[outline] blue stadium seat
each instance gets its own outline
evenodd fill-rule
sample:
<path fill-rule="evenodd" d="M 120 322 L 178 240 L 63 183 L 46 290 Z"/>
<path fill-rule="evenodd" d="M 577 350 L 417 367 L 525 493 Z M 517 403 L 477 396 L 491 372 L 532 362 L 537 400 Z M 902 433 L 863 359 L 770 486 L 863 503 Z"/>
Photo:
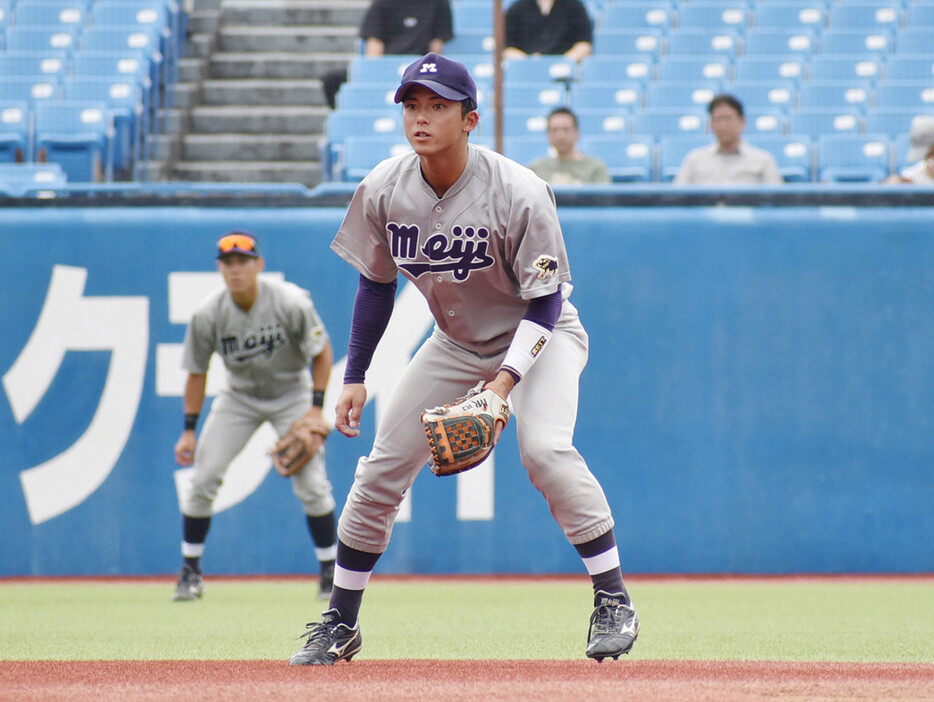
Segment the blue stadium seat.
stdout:
<path fill-rule="evenodd" d="M 544 107 L 537 109 L 511 109 L 507 107 L 503 112 L 503 133 L 504 137 L 536 136 L 544 140 L 547 129 L 547 116 L 551 109 Z"/>
<path fill-rule="evenodd" d="M 844 2 L 836 2 L 830 5 L 829 12 L 829 24 L 830 28 L 893 31 L 901 24 L 902 6 L 901 0 L 848 0 Z"/>
<path fill-rule="evenodd" d="M 406 67 L 418 57 L 406 55 L 386 55 L 378 57 L 368 57 L 360 55 L 353 58 L 348 68 L 348 82 L 356 84 L 372 83 L 386 86 L 399 82 Z"/>
<path fill-rule="evenodd" d="M 631 112 L 627 110 L 589 109 L 574 109 L 578 120 L 580 134 L 590 136 L 623 135 L 630 134 L 630 128 Z"/>
<path fill-rule="evenodd" d="M 787 126 L 787 113 L 783 110 L 779 108 L 753 108 L 751 109 L 744 109 L 746 124 L 746 134 L 755 134 L 780 135 L 785 133 Z"/>
<path fill-rule="evenodd" d="M 67 178 L 60 165 L 55 163 L 38 164 L 34 163 L 0 164 L 0 191 L 10 197 L 19 197 L 28 196 L 33 191 L 60 187 L 66 185 Z"/>
<path fill-rule="evenodd" d="M 503 78 L 508 90 L 515 83 L 533 83 L 538 84 L 552 82 L 563 82 L 568 83 L 577 79 L 578 67 L 576 62 L 560 56 L 539 56 L 505 61 L 503 72 Z"/>
<path fill-rule="evenodd" d="M 508 109 L 530 109 L 543 108 L 547 111 L 558 107 L 565 106 L 568 102 L 568 92 L 562 83 L 546 83 L 537 85 L 533 84 L 517 85 L 513 84 L 504 90 L 503 95 L 504 107 Z"/>
<path fill-rule="evenodd" d="M 863 112 L 872 106 L 873 92 L 873 83 L 866 81 L 816 81 L 803 82 L 798 98 L 798 104 L 801 109 L 823 108 L 834 109 L 857 108 Z"/>
<path fill-rule="evenodd" d="M 717 32 L 688 29 L 671 32 L 667 41 L 667 56 L 698 57 L 696 56 L 722 56 L 731 61 L 737 55 L 740 39 L 737 33 L 726 30 Z"/>
<path fill-rule="evenodd" d="M 929 80 L 925 81 L 887 81 L 879 84 L 876 91 L 876 104 L 881 107 L 898 108 L 911 108 L 923 112 L 930 111 L 934 106 L 934 81 Z"/>
<path fill-rule="evenodd" d="M 658 179 L 662 182 L 671 182 L 676 176 L 687 154 L 694 149 L 702 147 L 711 143 L 711 139 L 707 135 L 693 134 L 695 135 L 663 136 L 658 140 Z"/>
<path fill-rule="evenodd" d="M 4 76 L 0 83 L 0 101 L 12 100 L 17 101 L 26 101 L 32 106 L 42 101 L 56 100 L 61 97 L 60 76 L 52 74 L 41 74 L 33 76 Z"/>
<path fill-rule="evenodd" d="M 811 182 L 813 165 L 812 161 L 813 151 L 811 139 L 805 135 L 781 135 L 749 134 L 748 139 L 749 143 L 772 154 L 775 159 L 780 172 L 785 181 L 790 183 Z"/>
<path fill-rule="evenodd" d="M 746 0 L 690 0 L 690 2 L 682 2 L 678 8 L 678 27 L 682 29 L 700 29 L 707 32 L 718 33 L 727 31 L 742 35 L 749 23 L 750 11 Z"/>
<path fill-rule="evenodd" d="M 470 32 L 465 31 L 461 32 L 457 32 L 454 38 L 445 43 L 444 53 L 454 58 L 464 54 L 473 55 L 488 53 L 492 53 L 494 46 L 494 39 L 492 32 L 480 31 L 474 31 Z"/>
<path fill-rule="evenodd" d="M 759 80 L 739 80 L 725 85 L 725 91 L 730 93 L 739 99 L 747 112 L 751 110 L 774 109 L 780 110 L 785 114 L 795 107 L 798 85 L 794 80 L 779 80 L 765 81 Z"/>
<path fill-rule="evenodd" d="M 807 62 L 794 56 L 766 57 L 739 56 L 735 61 L 735 81 L 755 81 L 762 82 L 783 81 L 793 81 L 797 84 L 805 78 Z"/>
<path fill-rule="evenodd" d="M 795 60 L 805 61 L 817 50 L 818 40 L 813 32 L 805 29 L 793 30 L 785 30 L 769 28 L 755 28 L 748 31 L 745 39 L 743 55 L 747 57 L 767 56 L 772 57 L 780 56 Z"/>
<path fill-rule="evenodd" d="M 0 0 L 0 38 L 2 38 L 3 30 L 8 24 L 12 24 L 13 9 L 15 6 L 15 0 Z M 2 49 L 3 45 L 0 41 L 0 49 Z"/>
<path fill-rule="evenodd" d="M 642 1 L 637 0 L 633 2 L 616 2 L 610 3 L 605 6 L 602 18 L 601 28 L 611 30 L 648 29 L 652 28 L 666 30 L 671 26 L 674 14 L 673 3 L 668 0 Z"/>
<path fill-rule="evenodd" d="M 582 137 L 580 144 L 582 152 L 599 158 L 604 161 L 613 182 L 632 183 L 653 181 L 654 172 L 654 140 L 649 137 L 632 137 L 621 135 L 591 135 Z"/>
<path fill-rule="evenodd" d="M 681 110 L 661 108 L 646 108 L 632 114 L 632 134 L 639 136 L 650 136 L 657 140 L 665 136 L 680 135 L 707 135 L 708 121 L 706 110 L 697 109 Z"/>
<path fill-rule="evenodd" d="M 899 54 L 889 55 L 885 65 L 885 80 L 890 81 L 934 81 L 934 56 L 930 55 L 912 54 L 903 55 Z"/>
<path fill-rule="evenodd" d="M 583 81 L 572 89 L 570 102 L 574 110 L 581 110 L 626 111 L 630 112 L 644 106 L 644 87 L 642 83 L 621 81 L 608 83 Z"/>
<path fill-rule="evenodd" d="M 159 49 L 160 35 L 149 30 L 115 29 L 109 27 L 89 26 L 84 31 L 81 41 L 81 50 L 85 52 L 122 52 L 129 56 L 144 56 L 148 62 L 149 74 L 151 83 L 152 109 L 156 110 L 160 107 L 159 100 L 171 92 L 161 90 L 169 81 L 169 66 Z"/>
<path fill-rule="evenodd" d="M 394 101 L 394 97 L 396 89 L 396 84 L 375 84 L 367 83 L 361 84 L 346 82 L 341 87 L 336 96 L 336 108 L 343 110 L 363 110 L 370 109 L 381 110 L 395 107 L 399 109 Z"/>
<path fill-rule="evenodd" d="M 805 135 L 813 139 L 825 134 L 851 134 L 855 135 L 860 134 L 862 122 L 859 109 L 850 108 L 840 110 L 818 109 L 800 109 L 794 110 L 789 114 L 788 129 L 789 133 Z"/>
<path fill-rule="evenodd" d="M 493 30 L 493 5 L 486 3 L 482 5 L 476 3 L 458 2 L 451 5 L 454 33 L 482 31 L 492 34 Z"/>
<path fill-rule="evenodd" d="M 148 115 L 144 107 L 141 85 L 132 78 L 128 79 L 116 77 L 106 78 L 70 76 L 63 81 L 63 96 L 65 100 L 80 101 L 100 101 L 107 104 L 114 129 L 112 152 L 113 168 L 123 171 L 132 171 L 132 180 L 137 180 L 139 175 L 138 166 L 141 160 L 144 136 L 148 131 Z"/>
<path fill-rule="evenodd" d="M 68 68 L 68 52 L 60 50 L 49 50 L 45 51 L 14 51 L 0 52 L 0 77 L 11 76 L 36 75 L 46 74 L 53 76 L 61 76 L 65 74 Z"/>
<path fill-rule="evenodd" d="M 326 123 L 325 134 L 326 138 L 321 153 L 323 170 L 328 180 L 342 180 L 344 176 L 344 144 L 347 138 L 354 136 L 390 137 L 405 140 L 402 124 L 402 115 L 398 107 L 390 110 L 358 110 L 352 111 L 337 109 L 330 113 Z"/>
<path fill-rule="evenodd" d="M 613 30 L 599 29 L 594 32 L 594 55 L 599 56 L 622 55 L 647 55 L 657 58 L 666 44 L 664 34 L 659 30 L 644 29 L 638 30 Z"/>
<path fill-rule="evenodd" d="M 918 110 L 913 108 L 891 108 L 882 106 L 871 110 L 866 114 L 866 132 L 872 134 L 884 134 L 893 139 L 901 134 L 908 134 L 913 118 L 919 114 Z M 934 105 L 928 112 L 934 116 Z"/>
<path fill-rule="evenodd" d="M 15 10 L 15 21 L 17 27 L 29 27 L 50 28 L 58 26 L 66 29 L 73 28 L 77 32 L 87 22 L 88 6 L 84 0 L 29 0 L 18 3 Z"/>
<path fill-rule="evenodd" d="M 35 152 L 39 160 L 59 163 L 66 174 L 69 182 L 96 182 L 102 179 L 110 181 L 112 176 L 108 139 L 112 126 L 108 119 L 107 103 L 86 101 L 46 101 L 35 105 Z"/>
<path fill-rule="evenodd" d="M 893 160 L 893 172 L 899 172 L 912 163 L 908 161 L 908 154 L 911 147 L 910 141 L 910 137 L 908 133 L 903 133 L 896 136 L 892 142 Z"/>
<path fill-rule="evenodd" d="M 819 182 L 878 182 L 883 180 L 889 175 L 891 168 L 891 143 L 886 135 L 823 135 L 817 139 L 818 178 Z"/>
<path fill-rule="evenodd" d="M 549 156 L 549 143 L 543 134 L 535 136 L 512 136 L 504 137 L 503 144 L 503 155 L 527 167 L 532 161 Z"/>
<path fill-rule="evenodd" d="M 662 82 L 649 84 L 646 94 L 646 108 L 697 108 L 706 109 L 713 97 L 721 91 L 722 83 L 718 81 L 708 81 L 704 82 Z"/>
<path fill-rule="evenodd" d="M 870 56 L 830 56 L 820 55 L 812 58 L 809 68 L 809 76 L 811 80 L 820 81 L 853 81 L 872 82 L 878 80 L 881 74 L 883 63 L 874 57 Z"/>
<path fill-rule="evenodd" d="M 655 62 L 650 55 L 631 55 L 591 56 L 584 59 L 581 63 L 581 83 L 610 82 L 624 80 L 628 82 L 637 81 L 647 83 L 655 78 Z"/>
<path fill-rule="evenodd" d="M 760 2 L 755 5 L 755 27 L 796 31 L 807 30 L 819 33 L 827 23 L 827 4 L 821 0 L 792 0 L 780 2 Z"/>
<path fill-rule="evenodd" d="M 934 27 L 920 27 L 916 28 L 902 28 L 895 37 L 895 43 L 894 50 L 897 54 L 908 55 L 916 54 L 923 55 L 930 55 L 934 41 L 931 36 L 934 36 Z"/>
<path fill-rule="evenodd" d="M 25 51 L 63 50 L 69 52 L 76 49 L 79 26 L 70 25 L 56 26 L 55 28 L 26 26 L 26 27 L 15 26 L 7 27 L 5 42 L 6 50 Z"/>
<path fill-rule="evenodd" d="M 889 53 L 894 45 L 893 34 L 884 30 L 872 31 L 865 31 L 841 29 L 827 29 L 820 38 L 822 54 L 826 56 L 833 55 L 858 56 L 875 57 L 883 60 Z"/>
<path fill-rule="evenodd" d="M 344 169 L 343 180 L 355 182 L 362 179 L 379 163 L 387 158 L 410 151 L 411 147 L 404 136 L 395 137 L 365 136 L 349 136 L 344 143 Z"/>
<path fill-rule="evenodd" d="M 94 26 L 122 28 L 155 32 L 158 36 L 160 50 L 165 58 L 168 80 L 175 83 L 178 79 L 178 62 L 181 52 L 180 45 L 185 40 L 174 32 L 169 8 L 163 0 L 97 0 L 92 6 L 92 21 Z"/>
<path fill-rule="evenodd" d="M 912 29 L 921 27 L 934 28 L 934 3 L 930 0 L 914 0 L 906 5 L 905 26 Z"/>
<path fill-rule="evenodd" d="M 2 101 L 0 105 L 0 162 L 5 163 L 23 162 L 31 160 L 30 143 L 31 139 L 30 126 L 30 107 L 27 101 Z"/>
<path fill-rule="evenodd" d="M 699 55 L 694 57 L 678 56 L 662 56 L 657 66 L 657 80 L 667 82 L 679 82 L 700 80 L 711 81 L 717 80 L 728 81 L 732 79 L 732 64 L 728 58 L 721 56 Z"/>

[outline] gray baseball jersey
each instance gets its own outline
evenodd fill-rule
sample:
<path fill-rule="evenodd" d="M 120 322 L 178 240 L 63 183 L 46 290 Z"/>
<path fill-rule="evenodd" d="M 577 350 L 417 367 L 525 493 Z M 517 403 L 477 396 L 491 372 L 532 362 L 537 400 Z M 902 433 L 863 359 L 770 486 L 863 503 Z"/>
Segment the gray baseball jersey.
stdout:
<path fill-rule="evenodd" d="M 273 398 L 299 388 L 311 390 L 309 363 L 324 347 L 328 338 L 325 328 L 315 309 L 308 292 L 291 283 L 260 277 L 258 297 L 249 312 L 245 312 L 234 303 L 227 287 L 222 287 L 210 294 L 195 312 L 187 329 L 184 346 L 183 368 L 192 373 L 206 373 L 212 353 L 217 351 L 229 372 L 229 389 L 259 398 Z"/>
<path fill-rule="evenodd" d="M 212 292 L 194 313 L 186 332 L 182 366 L 191 373 L 206 373 L 213 351 L 220 355 L 228 371 L 228 385 L 213 402 L 198 439 L 191 489 L 183 498 L 183 513 L 194 518 L 211 516 L 212 506 L 229 465 L 264 421 L 270 422 L 278 435 L 282 435 L 311 405 L 310 360 L 323 350 L 328 340 L 328 335 L 308 292 L 291 283 L 260 277 L 257 299 L 247 313 L 235 305 L 226 285 Z M 292 477 L 292 491 L 302 503 L 306 514 L 316 516 L 329 513 L 335 506 L 325 467 L 323 448 L 302 471 Z"/>
<path fill-rule="evenodd" d="M 551 188 L 530 170 L 487 149 L 470 145 L 466 169 L 440 200 L 422 176 L 417 155 L 412 151 L 380 163 L 359 185 L 331 248 L 368 278 L 380 283 L 395 280 L 399 272 L 412 281 L 424 295 L 439 328 L 457 344 L 485 356 L 506 348 L 531 299 L 554 292 L 560 283 L 571 279 L 567 256 Z"/>
<path fill-rule="evenodd" d="M 387 547 L 399 504 L 428 458 L 428 446 L 419 417 L 423 409 L 444 404 L 463 394 L 479 380 L 495 377 L 518 325 L 527 312 L 529 299 L 553 293 L 562 282 L 562 293 L 569 292 L 571 275 L 551 188 L 528 169 L 489 150 L 469 145 L 467 165 L 459 178 L 440 199 L 421 175 L 418 156 L 412 152 L 382 162 L 359 185 L 331 248 L 366 277 L 378 282 L 392 282 L 400 272 L 422 291 L 436 320 L 435 331 L 412 358 L 382 412 L 371 453 L 358 462 L 355 478 L 339 520 L 338 533 L 341 542 L 364 552 L 382 553 Z M 588 357 L 588 337 L 571 302 L 565 299 L 554 333 L 510 397 L 522 459 L 532 481 L 547 499 L 549 508 L 571 543 L 585 543 L 609 531 L 614 523 L 604 493 L 572 442 L 579 397 L 578 381 Z"/>

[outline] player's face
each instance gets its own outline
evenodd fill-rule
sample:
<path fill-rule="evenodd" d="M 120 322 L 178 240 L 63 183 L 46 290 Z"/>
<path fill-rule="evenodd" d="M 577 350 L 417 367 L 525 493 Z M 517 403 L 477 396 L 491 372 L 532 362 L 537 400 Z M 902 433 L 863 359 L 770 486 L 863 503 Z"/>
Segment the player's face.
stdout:
<path fill-rule="evenodd" d="M 745 127 L 745 119 L 734 108 L 727 104 L 718 104 L 711 113 L 711 126 L 721 147 L 734 148 L 739 141 Z"/>
<path fill-rule="evenodd" d="M 217 260 L 218 269 L 221 273 L 228 288 L 235 295 L 253 290 L 256 286 L 258 276 L 264 267 L 264 259 L 237 253 L 230 253 Z"/>
<path fill-rule="evenodd" d="M 547 130 L 549 142 L 559 155 L 565 155 L 573 152 L 579 136 L 578 130 L 571 115 L 560 113 L 551 116 L 548 122 Z"/>
<path fill-rule="evenodd" d="M 474 129 L 477 123 L 477 114 L 474 110 L 465 117 L 461 115 L 462 110 L 460 102 L 444 99 L 426 87 L 415 85 L 408 90 L 403 101 L 403 122 L 406 135 L 415 152 L 421 156 L 432 156 L 441 155 L 455 147 L 461 147 L 466 144 L 467 134 Z"/>

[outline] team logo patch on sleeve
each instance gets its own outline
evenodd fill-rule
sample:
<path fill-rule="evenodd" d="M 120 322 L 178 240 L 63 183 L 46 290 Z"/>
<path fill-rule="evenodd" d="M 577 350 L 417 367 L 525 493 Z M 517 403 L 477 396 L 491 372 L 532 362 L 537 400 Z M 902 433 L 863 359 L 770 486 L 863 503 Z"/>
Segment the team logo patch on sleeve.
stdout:
<path fill-rule="evenodd" d="M 558 269 L 558 261 L 554 256 L 543 255 L 538 258 L 534 264 L 534 268 L 539 271 L 538 276 L 539 279 L 544 279 L 548 277 L 554 276 Z"/>

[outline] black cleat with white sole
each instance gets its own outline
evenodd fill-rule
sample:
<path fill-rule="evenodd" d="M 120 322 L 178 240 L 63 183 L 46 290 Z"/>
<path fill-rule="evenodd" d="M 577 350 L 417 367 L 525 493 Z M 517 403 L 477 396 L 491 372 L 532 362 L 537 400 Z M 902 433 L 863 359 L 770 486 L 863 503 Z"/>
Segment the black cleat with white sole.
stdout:
<path fill-rule="evenodd" d="M 359 623 L 352 628 L 339 621 L 339 612 L 335 609 L 329 609 L 322 614 L 322 621 L 306 624 L 308 631 L 298 638 L 308 638 L 301 649 L 290 658 L 290 665 L 332 665 L 341 660 L 350 661 L 362 649 L 362 638 L 359 627 Z"/>
<path fill-rule="evenodd" d="M 598 590 L 595 596 L 595 608 L 590 620 L 586 656 L 601 662 L 606 658 L 618 659 L 620 655 L 628 654 L 634 645 L 639 632 L 640 624 L 638 616 L 634 608 L 625 602 L 624 596 L 620 593 L 613 594 Z"/>

